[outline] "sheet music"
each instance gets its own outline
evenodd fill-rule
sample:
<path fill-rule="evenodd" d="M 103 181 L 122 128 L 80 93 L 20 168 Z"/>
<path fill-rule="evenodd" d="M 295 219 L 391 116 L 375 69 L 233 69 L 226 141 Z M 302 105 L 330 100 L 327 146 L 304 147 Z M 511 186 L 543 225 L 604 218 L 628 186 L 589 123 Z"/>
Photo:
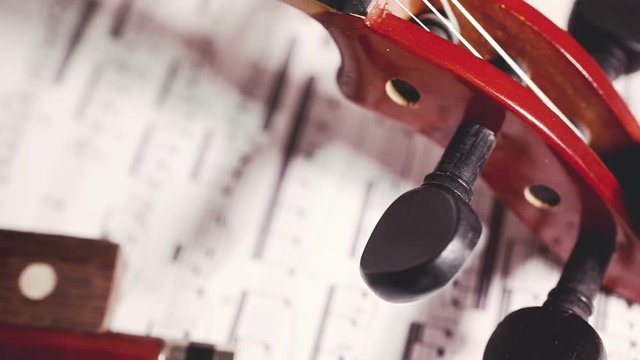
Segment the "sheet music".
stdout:
<path fill-rule="evenodd" d="M 498 203 L 482 183 L 473 203 L 486 229 L 471 261 L 453 283 L 423 301 L 402 305 L 388 304 L 376 298 L 364 285 L 358 273 L 358 257 L 378 217 L 395 197 L 419 183 L 436 162 L 442 150 L 397 124 L 362 110 L 342 98 L 334 81 L 340 55 L 322 26 L 278 1 L 190 1 L 0 0 L 0 112 L 0 227 L 105 238 L 121 244 L 124 263 L 109 325 L 115 331 L 233 345 L 238 359 L 354 359 L 381 360 L 480 359 L 488 337 L 503 316 L 520 307 L 540 305 L 558 278 L 560 264 L 519 221 Z M 611 360 L 638 360 L 640 306 L 603 293 L 591 321 L 602 336 Z M 567 19 L 570 2 L 530 1 L 561 24 Z M 616 83 L 638 116 L 638 81 L 632 78 Z"/>

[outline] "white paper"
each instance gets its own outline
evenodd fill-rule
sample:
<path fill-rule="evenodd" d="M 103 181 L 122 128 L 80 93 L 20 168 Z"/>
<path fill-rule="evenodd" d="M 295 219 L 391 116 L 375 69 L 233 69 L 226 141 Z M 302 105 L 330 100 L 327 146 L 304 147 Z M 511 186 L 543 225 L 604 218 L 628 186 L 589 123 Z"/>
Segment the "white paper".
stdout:
<path fill-rule="evenodd" d="M 125 262 L 109 324 L 115 331 L 232 345 L 238 359 L 360 359 L 375 360 L 480 359 L 488 336 L 507 313 L 524 306 L 540 305 L 558 278 L 560 265 L 512 215 L 508 214 L 491 278 L 481 277 L 486 231 L 473 258 L 453 284 L 420 302 L 396 306 L 377 299 L 364 285 L 358 273 L 358 257 L 380 214 L 394 198 L 419 182 L 435 164 L 442 150 L 408 130 L 350 104 L 340 96 L 334 79 L 340 59 L 336 48 L 322 27 L 294 9 L 275 1 L 159 1 L 1 0 L 0 9 L 0 227 L 109 239 L 120 244 Z M 612 360 L 637 360 L 640 337 L 640 307 L 610 295 L 600 296 L 592 322 L 601 334 Z M 481 184 L 473 204 L 486 224 L 494 202 L 491 193 Z M 556 21 L 563 21 L 570 5 L 531 0 Z M 287 74 L 273 116 L 266 117 L 281 74 Z M 619 83 L 631 105 L 637 97 L 632 80 Z M 306 117 L 297 115 L 306 95 L 308 103 Z M 487 291 L 478 291 L 481 281 L 489 281 Z"/>

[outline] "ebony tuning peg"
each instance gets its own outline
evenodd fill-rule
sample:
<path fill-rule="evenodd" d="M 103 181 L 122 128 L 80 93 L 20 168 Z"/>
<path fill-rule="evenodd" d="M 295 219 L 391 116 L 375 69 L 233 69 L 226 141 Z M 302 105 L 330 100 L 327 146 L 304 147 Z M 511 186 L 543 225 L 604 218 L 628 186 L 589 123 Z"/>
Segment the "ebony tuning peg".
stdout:
<path fill-rule="evenodd" d="M 606 360 L 606 353 L 600 337 L 587 321 L 592 311 L 594 298 L 599 291 L 604 273 L 613 251 L 612 243 L 593 236 L 583 235 L 580 236 L 557 285 L 550 293 L 544 306 L 521 309 L 510 314 L 500 323 L 490 338 L 485 350 L 483 360 L 517 359 L 522 360 Z"/>
<path fill-rule="evenodd" d="M 640 13 L 640 2 L 635 0 L 578 0 L 575 4 L 569 23 L 569 32 L 592 56 L 609 76 L 614 79 L 622 75 L 631 73 L 640 69 L 640 28 L 637 24 L 637 18 Z"/>
<path fill-rule="evenodd" d="M 576 0 L 568 25 L 569 32 L 588 52 L 612 80 L 624 75 L 640 70 L 640 27 L 637 20 L 640 15 L 640 1 L 634 0 Z M 635 145 L 600 154 L 602 159 L 610 170 L 615 174 L 625 190 L 629 213 L 635 214 L 640 212 L 640 189 L 637 185 L 640 181 L 640 172 L 627 164 L 640 162 L 640 145 Z"/>
<path fill-rule="evenodd" d="M 520 309 L 507 316 L 499 325 L 492 335 L 487 345 L 483 358 L 485 360 L 502 360 L 506 359 L 529 360 L 602 360 L 606 359 L 604 347 L 600 338 L 588 322 L 574 313 L 555 310 L 544 306 Z"/>
<path fill-rule="evenodd" d="M 372 233 L 361 257 L 360 268 L 364 280 L 375 293 L 384 299 L 395 302 L 406 302 L 444 286 L 460 269 L 478 241 L 482 228 L 477 216 L 469 204 L 473 194 L 472 186 L 477 178 L 495 143 L 494 132 L 478 124 L 463 121 L 456 131 L 434 172 L 426 176 L 422 185 L 401 195 L 384 213 Z"/>

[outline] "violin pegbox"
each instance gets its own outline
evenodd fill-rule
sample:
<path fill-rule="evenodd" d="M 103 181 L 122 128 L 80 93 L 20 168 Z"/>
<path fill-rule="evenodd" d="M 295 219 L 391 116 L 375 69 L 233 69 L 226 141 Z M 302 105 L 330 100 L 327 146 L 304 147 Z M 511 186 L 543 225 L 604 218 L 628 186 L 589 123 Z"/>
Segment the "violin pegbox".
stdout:
<path fill-rule="evenodd" d="M 564 259 L 568 257 L 587 217 L 585 209 L 610 215 L 615 225 L 607 237 L 623 247 L 627 255 L 614 254 L 604 281 L 614 292 L 633 300 L 640 300 L 640 278 L 630 275 L 640 270 L 640 263 L 625 260 L 640 254 L 637 231 L 640 220 L 629 215 L 626 190 L 603 161 L 602 157 L 613 158 L 640 140 L 640 127 L 604 73 L 585 51 L 569 35 L 521 0 L 452 0 L 432 2 L 433 8 L 420 6 L 417 13 L 400 18 L 391 9 L 391 3 L 414 4 L 402 0 L 370 3 L 366 15 L 340 12 L 326 1 L 289 0 L 297 6 L 304 3 L 305 10 L 324 26 L 334 38 L 342 56 L 342 64 L 338 73 L 338 85 L 347 98 L 423 134 L 446 148 L 460 123 L 466 122 L 471 108 L 477 115 L 472 119 L 495 134 L 495 146 L 483 169 L 483 178 L 510 210 L 529 226 L 554 253 Z M 421 19 L 433 19 L 436 9 L 445 20 L 456 17 L 460 36 L 459 41 L 452 41 L 425 30 Z M 495 118 L 482 114 L 483 109 L 496 107 L 503 110 L 504 116 Z M 513 68 L 512 62 L 521 70 L 509 75 L 504 69 Z M 505 51 L 511 61 L 496 61 Z M 484 99 L 479 107 L 471 104 L 478 99 Z M 529 84 L 534 84 L 544 96 L 540 96 Z M 475 27 L 481 27 L 486 34 L 481 34 Z"/>
<path fill-rule="evenodd" d="M 568 260 L 560 280 L 542 307 L 516 312 L 499 326 L 485 351 L 485 359 L 553 357 L 561 352 L 552 336 L 533 339 L 531 334 L 556 325 L 581 336 L 563 337 L 562 344 L 578 359 L 602 359 L 604 355 L 599 337 L 585 321 L 591 312 L 592 300 L 602 283 L 625 298 L 640 302 L 640 217 L 628 209 L 637 209 L 638 198 L 624 195 L 635 194 L 619 165 L 629 149 L 638 149 L 640 126 L 601 68 L 570 35 L 521 0 L 393 0 L 373 2 L 343 0 L 286 0 L 316 18 L 334 38 L 343 58 L 337 82 L 345 97 L 421 133 L 445 147 L 442 160 L 421 186 L 402 195 L 382 216 L 362 254 L 361 272 L 365 281 L 380 296 L 391 301 L 409 301 L 444 286 L 460 268 L 476 244 L 481 225 L 468 203 L 473 183 L 481 170 L 485 181 L 512 212 L 528 225 L 557 256 Z M 536 317 L 536 329 L 527 329 L 525 324 Z M 367 13 L 348 11 L 354 3 Z M 509 344 L 527 345 L 518 350 Z"/>

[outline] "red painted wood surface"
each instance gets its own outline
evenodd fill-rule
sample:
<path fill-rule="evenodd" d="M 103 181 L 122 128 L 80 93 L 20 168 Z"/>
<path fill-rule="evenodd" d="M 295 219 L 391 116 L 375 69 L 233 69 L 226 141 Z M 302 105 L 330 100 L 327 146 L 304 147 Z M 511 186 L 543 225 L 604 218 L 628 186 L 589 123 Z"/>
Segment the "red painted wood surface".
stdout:
<path fill-rule="evenodd" d="M 0 325 L 0 359 L 13 360 L 157 360 L 164 346 L 164 342 L 158 339 L 109 333 L 99 334 L 92 334 L 22 327 L 4 326 Z"/>
<path fill-rule="evenodd" d="M 379 8 L 375 10 L 366 18 L 330 12 L 322 12 L 313 16 L 329 30 L 341 51 L 343 61 L 338 77 L 339 86 L 348 98 L 426 135 L 445 146 L 472 98 L 504 107 L 508 113 L 503 123 L 494 124 L 498 131 L 496 147 L 483 172 L 483 177 L 501 199 L 556 253 L 566 259 L 580 231 L 598 233 L 616 243 L 616 251 L 605 279 L 605 285 L 621 295 L 635 301 L 640 299 L 640 244 L 638 240 L 638 214 L 627 214 L 623 187 L 593 150 L 549 109 L 528 89 L 483 60 L 476 58 L 467 51 Z M 508 18 L 509 29 L 502 29 L 503 34 L 520 29 L 539 45 L 531 47 L 525 55 L 533 61 L 545 61 L 561 70 L 532 73 L 534 79 L 542 89 L 559 86 L 581 92 L 576 94 L 559 91 L 548 96 L 566 113 L 588 117 L 591 112 L 601 114 L 588 120 L 590 128 L 594 129 L 594 148 L 603 153 L 634 145 L 640 134 L 638 124 L 602 72 L 588 55 L 566 34 L 521 0 L 468 0 L 476 12 L 492 19 Z M 385 83 L 392 78 L 401 78 L 413 84 L 422 96 L 417 104 L 403 107 L 391 101 L 385 92 Z M 532 184 L 544 184 L 556 190 L 562 199 L 559 206 L 541 210 L 529 203 L 523 195 L 526 187 Z M 480 110 L 475 121 L 488 122 Z M 508 36 L 503 36 L 503 46 L 509 50 Z"/>

